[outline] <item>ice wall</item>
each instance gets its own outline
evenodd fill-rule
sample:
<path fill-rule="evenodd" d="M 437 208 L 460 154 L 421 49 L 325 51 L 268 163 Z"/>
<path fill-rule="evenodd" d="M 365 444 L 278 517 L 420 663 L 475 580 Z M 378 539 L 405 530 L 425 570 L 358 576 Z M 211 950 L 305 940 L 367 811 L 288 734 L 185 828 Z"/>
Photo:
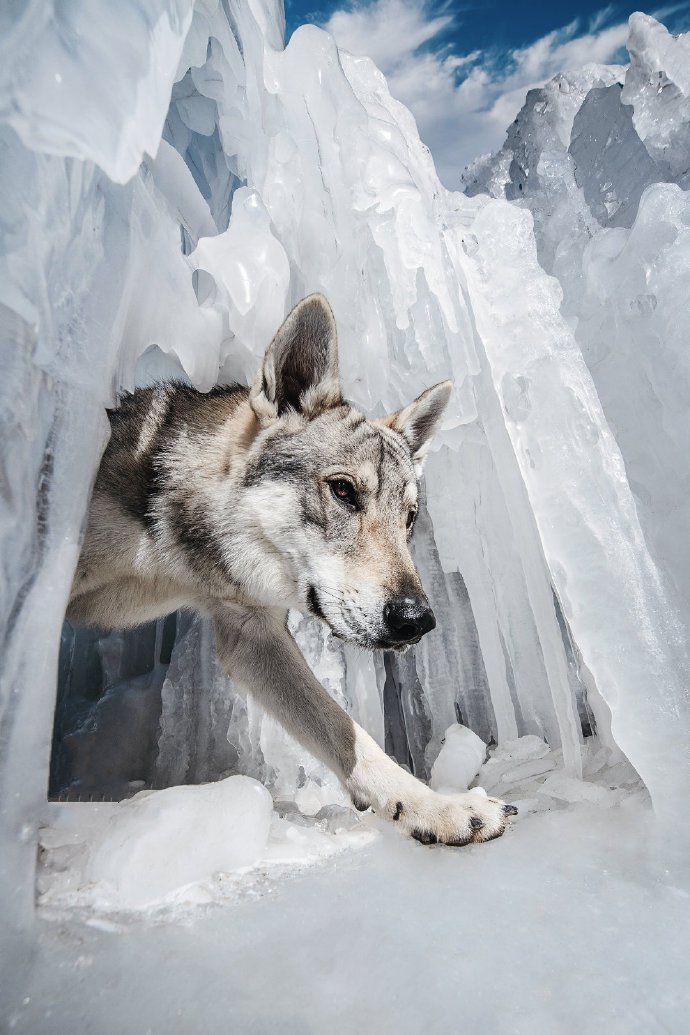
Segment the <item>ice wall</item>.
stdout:
<path fill-rule="evenodd" d="M 656 724 L 655 710 L 664 714 L 675 699 L 678 713 L 679 780 L 686 779 L 686 715 L 688 687 L 686 652 L 690 614 L 690 556 L 686 545 L 690 522 L 690 456 L 690 370 L 686 305 L 690 253 L 688 179 L 690 160 L 690 35 L 672 36 L 656 19 L 637 13 L 630 20 L 628 68 L 592 67 L 557 77 L 540 90 L 532 90 L 501 151 L 464 172 L 468 194 L 505 198 L 532 215 L 539 264 L 558 280 L 562 294 L 561 310 L 592 380 L 603 414 L 621 455 L 623 466 L 616 480 L 631 489 L 627 509 L 636 516 L 648 555 L 649 579 L 670 607 L 630 596 L 638 643 L 644 644 L 654 623 L 662 619 L 655 634 L 666 649 L 680 696 L 663 691 L 661 677 L 643 666 L 632 673 L 645 672 L 638 691 L 649 707 L 648 722 Z M 620 612 L 608 613 L 607 624 L 618 625 Z M 616 638 L 620 644 L 631 641 L 619 627 Z M 664 746 L 659 744 L 660 766 L 664 766 Z M 627 577 L 631 589 L 638 580 Z"/>
<path fill-rule="evenodd" d="M 565 769 L 578 776 L 583 719 L 613 745 L 608 728 L 648 783 L 659 811 L 673 811 L 686 787 L 687 688 L 680 594 L 630 491 L 629 450 L 613 415 L 616 406 L 629 415 L 631 435 L 644 456 L 650 427 L 663 428 L 679 453 L 681 396 L 673 398 L 677 422 L 640 394 L 630 406 L 614 374 L 601 383 L 570 307 L 578 289 L 568 275 L 563 297 L 544 271 L 546 250 L 582 283 L 586 236 L 606 270 L 622 255 L 618 278 L 627 285 L 627 264 L 644 264 L 650 248 L 684 263 L 681 214 L 667 231 L 666 218 L 685 197 L 678 187 L 653 188 L 641 197 L 662 206 L 651 237 L 617 225 L 600 239 L 596 212 L 626 205 L 637 162 L 627 163 L 619 199 L 589 170 L 586 188 L 558 149 L 584 107 L 590 88 L 620 92 L 618 71 L 598 71 L 576 105 L 572 97 L 553 115 L 553 149 L 528 159 L 560 195 L 538 218 L 562 226 L 565 245 L 532 233 L 531 217 L 506 201 L 449 194 L 440 184 L 409 112 L 392 98 L 373 63 L 338 52 L 329 35 L 306 25 L 283 47 L 282 10 L 269 0 L 151 4 L 98 7 L 99 48 L 90 14 L 66 15 L 63 5 L 31 5 L 1 32 L 3 91 L 0 300 L 4 335 L 2 393 L 2 696 L 1 700 L 2 882 L 10 931 L 30 921 L 35 834 L 46 790 L 60 628 L 90 486 L 105 439 L 104 409 L 119 388 L 175 373 L 205 390 L 217 381 L 247 380 L 288 307 L 310 290 L 328 295 L 339 325 L 344 389 L 355 402 L 376 415 L 399 406 L 425 386 L 452 376 L 457 390 L 427 474 L 427 502 L 414 551 L 439 619 L 437 630 L 403 659 L 362 657 L 330 642 L 317 625 L 294 617 L 294 633 L 326 686 L 368 729 L 421 775 L 429 774 L 446 728 L 460 716 L 485 738 L 503 741 L 531 732 L 562 748 Z M 80 731 L 79 760 L 93 743 L 120 795 L 125 784 L 192 782 L 237 771 L 263 777 L 277 798 L 290 797 L 312 812 L 341 793 L 332 778 L 232 687 L 215 663 L 209 630 L 202 622 L 184 620 L 169 653 L 162 650 L 163 630 L 101 640 L 100 676 L 109 690 Z M 609 329 L 609 295 L 624 309 L 630 296 L 593 272 L 587 314 L 631 377 L 622 322 Z M 636 309 L 661 339 L 671 327 L 682 341 L 673 276 L 651 289 L 635 288 Z M 154 756 L 137 771 L 117 748 L 127 709 L 157 726 Z M 682 394 L 681 361 L 664 337 L 665 387 Z M 67 630 L 66 683 L 86 658 Z M 659 116 L 635 99 L 646 120 L 643 145 L 652 148 Z M 636 28 L 647 63 L 654 64 L 653 25 Z M 666 499 L 650 482 L 650 506 L 667 516 Z M 591 119 L 576 139 L 597 133 L 598 105 L 590 100 Z M 151 666 L 135 675 L 132 656 L 149 651 Z M 485 181 L 517 177 L 510 160 Z M 671 117 L 684 117 L 679 81 Z M 643 76 L 629 86 L 646 98 Z M 77 32 L 84 47 L 66 46 Z"/>
<path fill-rule="evenodd" d="M 687 179 L 690 168 L 690 43 L 687 36 L 673 37 L 652 17 L 633 15 L 630 30 L 631 65 L 625 70 L 593 67 L 558 77 L 541 90 L 531 91 L 499 154 L 464 173 L 469 193 L 485 192 L 509 199 L 532 213 L 540 265 L 559 280 L 563 295 L 562 311 L 570 324 L 625 462 L 626 473 L 649 549 L 685 616 L 690 610 L 690 556 L 684 543 L 690 518 L 688 442 L 690 438 L 690 380 L 684 300 L 688 279 Z"/>

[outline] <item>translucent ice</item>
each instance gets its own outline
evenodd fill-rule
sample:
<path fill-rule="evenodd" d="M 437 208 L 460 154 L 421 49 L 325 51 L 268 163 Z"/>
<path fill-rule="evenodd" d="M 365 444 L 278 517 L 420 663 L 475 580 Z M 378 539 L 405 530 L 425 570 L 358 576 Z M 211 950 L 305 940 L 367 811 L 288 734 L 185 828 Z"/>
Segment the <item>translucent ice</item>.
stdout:
<path fill-rule="evenodd" d="M 557 361 L 562 375 L 573 361 L 562 414 L 576 404 L 566 422 L 571 445 L 581 433 L 581 460 L 568 469 L 568 500 L 575 505 L 577 482 L 592 475 L 599 455 L 612 467 L 599 518 L 591 527 L 597 542 L 618 556 L 616 601 L 625 597 L 629 606 L 602 610 L 600 627 L 606 641 L 597 650 L 599 665 L 622 660 L 635 642 L 643 651 L 614 694 L 605 692 L 601 669 L 594 671 L 579 621 L 586 616 L 575 584 L 593 562 L 597 550 L 587 547 L 575 572 L 561 562 L 551 569 L 578 652 L 591 708 L 599 710 L 597 687 L 612 708 L 614 737 L 621 747 L 632 735 L 642 752 L 626 743 L 625 750 L 651 786 L 665 768 L 669 750 L 682 752 L 688 736 L 688 630 L 690 626 L 690 575 L 684 532 L 690 521 L 687 488 L 690 477 L 687 416 L 690 393 L 685 306 L 688 261 L 686 173 L 690 163 L 687 102 L 688 36 L 673 38 L 655 19 L 633 14 L 630 25 L 630 67 L 626 70 L 588 69 L 556 79 L 541 91 L 532 91 L 501 153 L 466 175 L 473 195 L 483 189 L 531 212 L 525 240 L 531 243 L 533 226 L 540 267 L 557 277 L 563 296 L 553 295 L 552 312 L 566 318 Z M 524 453 L 530 480 L 545 468 L 541 441 L 528 445 L 525 427 L 543 407 L 536 400 L 536 386 L 522 362 L 502 383 L 508 428 Z M 595 513 L 594 496 L 586 490 L 587 506 L 542 526 L 545 543 L 565 535 L 573 546 Z M 530 303 L 531 335 L 535 339 L 548 305 L 548 292 Z M 685 784 L 685 768 L 667 771 L 668 792 L 658 792 L 656 802 Z M 534 494 L 535 511 L 560 497 L 551 489 Z M 505 258 L 505 243 L 515 240 L 502 221 L 496 232 Z M 586 618 L 591 621 L 605 597 L 605 579 Z M 516 292 L 504 295 L 514 328 Z M 653 745 L 647 734 L 664 726 L 667 738 Z M 507 334 L 497 344 L 501 367 L 507 354 Z M 489 276 L 496 266 L 487 254 L 483 265 Z M 635 683 L 636 719 L 628 708 Z M 630 634 L 619 626 L 625 612 L 629 615 Z M 618 493 L 621 507 L 610 507 L 613 492 Z M 571 606 L 579 598 L 577 620 Z"/>
<path fill-rule="evenodd" d="M 459 724 L 454 724 L 445 731 L 444 742 L 431 770 L 430 785 L 435 789 L 440 791 L 449 790 L 463 791 L 467 789 L 485 760 L 486 752 L 486 745 L 473 731 Z"/>
<path fill-rule="evenodd" d="M 265 787 L 248 777 L 235 776 L 212 784 L 172 787 L 162 791 L 144 792 L 118 805 L 103 837 L 91 850 L 85 876 L 88 882 L 105 882 L 121 908 L 136 908 L 161 901 L 186 885 L 210 879 L 217 871 L 230 871 L 253 864 L 263 853 L 268 839 L 273 801 Z"/>
<path fill-rule="evenodd" d="M 666 28 L 652 17 L 638 12 L 631 16 L 628 44 L 631 60 L 622 95 L 622 102 L 633 108 L 633 122 L 637 133 L 651 156 L 668 167 L 670 177 L 687 187 L 690 168 L 688 157 L 690 150 L 690 35 L 686 33 L 676 36 L 670 34 Z"/>
<path fill-rule="evenodd" d="M 2 15 L 0 41 L 0 118 L 15 129 L 26 146 L 38 152 L 95 161 L 115 183 L 125 183 L 135 175 L 144 151 L 154 156 L 158 148 L 170 94 L 192 17 L 192 0 L 156 0 L 146 3 L 130 0 L 119 3 L 115 18 L 106 0 L 76 6 L 51 1 L 24 10 L 13 19 L 9 12 Z"/>

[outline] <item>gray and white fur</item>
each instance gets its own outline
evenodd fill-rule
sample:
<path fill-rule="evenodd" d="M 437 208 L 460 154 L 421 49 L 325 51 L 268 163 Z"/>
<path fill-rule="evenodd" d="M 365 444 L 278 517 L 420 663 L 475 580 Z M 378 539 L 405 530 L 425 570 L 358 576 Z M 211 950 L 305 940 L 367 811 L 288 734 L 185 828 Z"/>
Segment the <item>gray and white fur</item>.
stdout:
<path fill-rule="evenodd" d="M 254 696 L 292 735 L 336 773 L 359 809 L 370 807 L 422 842 L 458 845 L 499 837 L 515 808 L 477 794 L 439 795 L 402 769 L 332 700 L 312 674 L 286 628 L 286 614 L 291 607 L 316 615 L 339 637 L 369 649 L 404 649 L 434 627 L 435 621 L 408 550 L 418 501 L 417 482 L 427 447 L 451 393 L 449 381 L 426 390 L 408 407 L 382 420 L 369 420 L 341 397 L 336 331 L 332 310 L 321 295 L 312 295 L 297 305 L 274 336 L 252 387 L 219 387 L 205 395 L 177 382 L 136 390 L 110 416 L 112 432 L 94 487 L 85 539 L 70 598 L 68 617 L 77 622 L 112 628 L 130 627 L 188 606 L 208 615 L 214 623 L 219 657 L 228 674 Z"/>

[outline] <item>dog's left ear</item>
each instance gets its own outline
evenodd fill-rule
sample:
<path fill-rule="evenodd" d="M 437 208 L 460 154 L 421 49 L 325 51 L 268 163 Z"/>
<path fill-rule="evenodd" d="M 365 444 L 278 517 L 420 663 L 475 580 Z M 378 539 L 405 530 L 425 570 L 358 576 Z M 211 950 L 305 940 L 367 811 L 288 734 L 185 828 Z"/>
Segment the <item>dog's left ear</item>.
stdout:
<path fill-rule="evenodd" d="M 329 304 L 321 294 L 312 294 L 297 304 L 280 327 L 267 350 L 261 369 L 250 391 L 250 404 L 261 422 L 267 424 L 290 409 L 310 417 L 342 401 L 339 377 L 337 339 L 335 320 Z"/>
<path fill-rule="evenodd" d="M 420 396 L 402 410 L 383 419 L 382 423 L 401 434 L 407 442 L 411 451 L 416 473 L 419 478 L 428 448 L 450 398 L 453 386 L 451 381 L 445 381 L 424 391 Z"/>

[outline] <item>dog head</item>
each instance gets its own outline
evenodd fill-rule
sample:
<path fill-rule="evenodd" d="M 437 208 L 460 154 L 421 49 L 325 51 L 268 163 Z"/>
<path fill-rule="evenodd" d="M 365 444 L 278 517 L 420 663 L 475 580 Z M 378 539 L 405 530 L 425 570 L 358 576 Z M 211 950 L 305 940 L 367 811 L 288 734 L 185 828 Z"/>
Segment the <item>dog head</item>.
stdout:
<path fill-rule="evenodd" d="M 369 420 L 341 398 L 336 330 L 333 313 L 323 296 L 313 295 L 303 300 L 289 315 L 271 343 L 248 398 L 261 429 L 249 453 L 245 474 L 245 491 L 249 511 L 291 587 L 290 603 L 323 619 L 337 636 L 367 648 L 401 649 L 415 642 L 436 624 L 408 549 L 418 507 L 418 481 L 426 450 L 451 393 L 450 381 L 428 389 L 406 408 L 381 420 Z"/>

